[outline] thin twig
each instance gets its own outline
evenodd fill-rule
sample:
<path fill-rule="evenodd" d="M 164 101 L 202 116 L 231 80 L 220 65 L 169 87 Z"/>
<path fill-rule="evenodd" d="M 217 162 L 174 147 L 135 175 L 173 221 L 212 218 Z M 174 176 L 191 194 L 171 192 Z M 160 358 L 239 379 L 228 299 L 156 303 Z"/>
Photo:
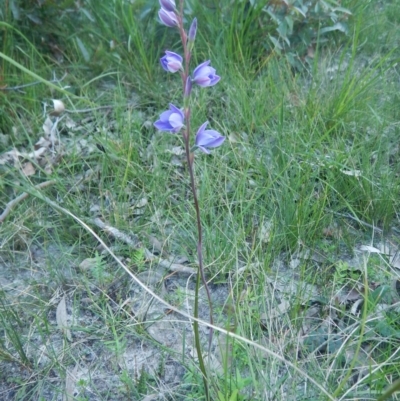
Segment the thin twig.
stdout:
<path fill-rule="evenodd" d="M 123 242 L 133 249 L 137 249 L 142 247 L 140 240 L 129 235 L 116 228 L 105 223 L 99 218 L 92 219 L 92 221 L 95 225 L 111 236 Z M 146 260 L 152 262 L 154 261 L 159 264 L 159 266 L 163 267 L 171 271 L 176 273 L 193 274 L 197 274 L 197 269 L 192 268 L 181 264 L 173 263 L 168 260 L 160 258 L 155 255 L 146 248 L 143 248 L 146 256 Z"/>
<path fill-rule="evenodd" d="M 8 203 L 7 204 L 4 210 L 0 216 L 0 223 L 2 223 L 11 211 L 14 206 L 15 206 L 29 196 L 29 193 L 25 192 L 20 195 Z M 33 187 L 36 189 L 42 189 L 48 186 L 55 184 L 57 182 L 54 180 L 50 180 L 45 182 L 43 182 Z"/>
<path fill-rule="evenodd" d="M 65 109 L 64 112 L 71 113 L 88 113 L 94 111 L 105 109 L 111 109 L 115 107 L 115 105 L 105 105 L 103 106 L 99 106 L 94 108 L 80 109 L 71 110 L 69 109 Z"/>
<path fill-rule="evenodd" d="M 192 316 L 188 313 L 179 309 L 166 301 L 155 293 L 132 273 L 128 267 L 118 258 L 102 239 L 85 222 L 68 210 L 62 207 L 57 203 L 37 192 L 36 196 L 47 204 L 51 206 L 55 209 L 70 217 L 77 222 L 99 242 L 103 247 L 112 257 L 119 266 L 142 288 L 156 300 L 167 307 L 168 309 L 177 313 L 193 322 L 195 321 L 199 324 L 210 327 L 210 323 L 203 320 L 197 317 Z M 254 341 L 212 324 L 211 328 L 231 338 L 238 340 L 255 348 L 280 361 L 291 368 L 302 377 L 309 381 L 325 395 L 330 401 L 336 401 L 322 385 L 300 368 L 294 363 L 289 360 L 285 359 L 285 357 Z"/>
<path fill-rule="evenodd" d="M 103 222 L 100 218 L 94 218 L 93 223 L 107 233 L 116 238 L 122 241 L 134 249 L 138 249 L 140 246 L 140 242 L 137 238 L 133 239 L 128 235 L 124 233 L 116 228 L 108 225 Z"/>
<path fill-rule="evenodd" d="M 105 105 L 92 108 L 80 109 L 76 109 L 72 110 L 70 109 L 66 109 L 63 111 L 70 114 L 77 113 L 87 113 L 99 110 L 108 109 L 112 109 L 119 105 L 114 104 L 112 105 Z M 134 106 L 134 103 L 124 103 L 124 106 L 130 107 L 128 106 Z"/>
<path fill-rule="evenodd" d="M 34 86 L 43 83 L 42 81 L 35 81 L 30 83 L 16 86 L 12 87 L 1 87 L 0 90 L 5 91 L 17 91 L 24 88 Z M 54 83 L 58 83 L 62 81 L 68 74 L 66 73 L 59 79 L 54 79 L 48 82 Z"/>
<path fill-rule="evenodd" d="M 383 231 L 382 229 L 370 224 L 365 222 L 354 216 L 349 213 L 341 213 L 333 211 L 331 212 L 334 214 L 343 217 L 348 218 L 354 221 L 363 226 L 370 228 L 375 231 L 380 232 L 378 233 L 383 233 Z"/>

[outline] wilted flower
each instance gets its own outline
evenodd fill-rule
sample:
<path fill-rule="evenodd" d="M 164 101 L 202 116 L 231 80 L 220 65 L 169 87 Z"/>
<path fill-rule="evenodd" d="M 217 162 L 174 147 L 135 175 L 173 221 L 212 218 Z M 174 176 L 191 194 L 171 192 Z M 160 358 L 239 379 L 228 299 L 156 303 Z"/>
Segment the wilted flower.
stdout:
<path fill-rule="evenodd" d="M 170 110 L 165 111 L 160 115 L 160 119 L 153 124 L 158 130 L 162 131 L 166 131 L 176 133 L 183 127 L 184 123 L 184 116 L 183 111 L 178 108 L 172 104 L 169 104 Z"/>
<path fill-rule="evenodd" d="M 163 24 L 169 27 L 173 27 L 178 26 L 178 19 L 176 14 L 172 11 L 167 11 L 166 9 L 162 8 L 161 8 L 158 13 L 160 19 Z"/>
<path fill-rule="evenodd" d="M 199 129 L 196 135 L 195 143 L 197 147 L 205 153 L 209 154 L 211 152 L 206 148 L 212 148 L 219 147 L 224 142 L 225 138 L 218 132 L 214 130 L 205 130 L 206 126 L 207 126 L 208 122 L 204 122 Z"/>
<path fill-rule="evenodd" d="M 176 8 L 175 0 L 159 0 L 159 2 L 162 8 L 163 8 L 167 11 L 174 11 Z"/>
<path fill-rule="evenodd" d="M 168 72 L 174 73 L 182 69 L 182 63 L 183 59 L 179 54 L 169 51 L 165 51 L 166 55 L 160 59 L 161 64 L 164 70 Z"/>
<path fill-rule="evenodd" d="M 210 60 L 209 60 L 205 62 L 196 67 L 193 73 L 193 82 L 194 82 L 199 85 L 199 86 L 204 87 L 212 86 L 219 82 L 220 78 L 220 76 L 215 75 L 216 71 L 214 68 L 213 68 L 209 66 L 210 62 Z"/>

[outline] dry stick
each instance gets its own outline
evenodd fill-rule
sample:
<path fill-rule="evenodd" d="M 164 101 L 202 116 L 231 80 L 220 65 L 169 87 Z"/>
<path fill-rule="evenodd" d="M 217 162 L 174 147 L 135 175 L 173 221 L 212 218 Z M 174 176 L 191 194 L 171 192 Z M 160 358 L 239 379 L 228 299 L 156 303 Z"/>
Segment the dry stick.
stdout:
<path fill-rule="evenodd" d="M 371 229 L 380 233 L 383 233 L 383 230 L 380 228 L 365 222 L 352 215 L 349 213 L 341 213 L 333 211 L 332 212 L 332 213 L 342 217 L 348 218 L 352 220 L 357 222 L 359 224 L 366 227 L 371 228 Z"/>
<path fill-rule="evenodd" d="M 10 91 L 15 90 L 15 91 L 28 87 L 36 85 L 43 83 L 42 81 L 36 81 L 30 83 L 12 87 L 4 87 L 0 88 L 0 90 L 5 91 Z M 60 79 L 55 79 L 47 82 L 56 83 L 62 82 L 62 80 L 69 74 L 65 73 Z"/>
<path fill-rule="evenodd" d="M 69 216 L 89 232 L 106 250 L 123 270 L 142 288 L 151 296 L 169 309 L 187 318 L 192 322 L 196 322 L 202 325 L 207 326 L 227 336 L 238 340 L 260 350 L 284 363 L 313 384 L 331 401 L 336 401 L 336 399 L 320 384 L 295 364 L 284 358 L 284 357 L 253 341 L 215 325 L 193 316 L 185 312 L 170 304 L 155 293 L 134 275 L 129 269 L 113 252 L 99 236 L 85 222 L 68 210 L 62 207 L 39 192 L 34 195 L 51 206 L 55 209 Z"/>
<path fill-rule="evenodd" d="M 29 196 L 29 195 L 30 194 L 25 192 L 20 195 L 8 203 L 7 204 L 4 210 L 0 216 L 0 223 L 2 223 L 11 211 L 13 207 L 22 201 Z M 43 182 L 33 187 L 36 189 L 42 189 L 48 186 L 55 184 L 57 182 L 54 180 L 50 180 L 45 182 Z"/>
<path fill-rule="evenodd" d="M 138 249 L 138 246 L 140 242 L 137 240 L 133 240 L 130 236 L 126 234 L 114 227 L 110 226 L 106 224 L 99 218 L 95 218 L 94 220 L 93 218 L 93 223 L 107 233 L 118 239 L 119 239 L 134 249 Z"/>
<path fill-rule="evenodd" d="M 117 106 L 115 105 L 102 105 L 104 106 L 99 106 L 94 108 L 80 109 L 71 110 L 69 109 L 65 109 L 64 112 L 71 113 L 86 113 L 99 110 L 106 109 L 111 109 Z"/>
<path fill-rule="evenodd" d="M 92 222 L 106 233 L 123 242 L 134 249 L 138 249 L 141 245 L 140 239 L 134 240 L 127 234 L 121 231 L 115 227 L 108 225 L 99 218 L 92 219 Z M 145 252 L 146 259 L 151 262 L 155 261 L 162 267 L 167 269 L 175 273 L 193 274 L 197 274 L 197 269 L 192 268 L 184 265 L 171 262 L 168 260 L 160 258 L 155 255 L 146 248 L 143 248 Z"/>
<path fill-rule="evenodd" d="M 80 109 L 76 109 L 72 110 L 70 109 L 66 109 L 63 111 L 70 114 L 77 113 L 87 113 L 99 110 L 108 109 L 112 109 L 119 105 L 114 104 L 112 105 L 105 105 L 92 108 Z M 124 106 L 128 107 L 130 106 L 134 106 L 134 103 L 124 103 Z"/>

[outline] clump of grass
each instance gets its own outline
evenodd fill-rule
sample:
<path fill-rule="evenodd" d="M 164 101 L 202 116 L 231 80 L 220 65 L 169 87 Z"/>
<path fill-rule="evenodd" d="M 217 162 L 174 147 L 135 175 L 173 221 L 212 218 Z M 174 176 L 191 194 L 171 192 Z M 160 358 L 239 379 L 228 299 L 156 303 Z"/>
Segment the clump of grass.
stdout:
<path fill-rule="evenodd" d="M 350 0 L 341 2 L 353 12 L 349 39 L 316 50 L 310 73 L 294 73 L 288 61 L 250 46 L 244 31 L 234 32 L 225 26 L 221 35 L 205 37 L 195 58 L 201 61 L 211 56 L 223 78 L 214 96 L 200 92 L 192 118 L 195 125 L 207 119 L 228 137 L 220 158 L 199 158 L 196 163 L 204 225 L 207 275 L 216 286 L 227 285 L 229 297 L 218 318 L 218 325 L 260 344 L 284 359 L 263 352 L 239 339 L 228 339 L 223 347 L 226 357 L 222 370 L 210 374 L 217 400 L 322 398 L 320 391 L 299 373 L 295 374 L 291 363 L 316 380 L 335 399 L 376 398 L 398 375 L 398 328 L 394 298 L 386 299 L 370 290 L 376 282 L 386 287 L 399 277 L 385 258 L 368 258 L 363 271 L 352 271 L 348 262 L 356 244 L 390 239 L 391 229 L 398 226 L 399 190 L 398 141 L 399 95 L 397 62 L 400 14 L 396 2 L 363 4 Z M 51 80 L 53 67 L 63 75 L 64 64 L 72 72 L 59 86 L 74 86 L 54 93 L 48 85 L 34 85 L 21 91 L 0 92 L 3 101 L 0 129 L 9 142 L 0 142 L 1 152 L 14 148 L 30 150 L 42 134 L 42 101 L 62 95 L 71 109 L 96 102 L 116 105 L 107 116 L 100 110 L 89 114 L 68 114 L 81 130 L 64 129 L 60 135 L 68 150 L 48 176 L 40 169 L 28 178 L 13 166 L 0 165 L 1 207 L 25 190 L 50 178 L 57 183 L 40 193 L 91 225 L 96 212 L 121 231 L 137 235 L 147 248 L 149 235 L 162 242 L 161 252 L 185 256 L 194 263 L 192 244 L 195 237 L 184 162 L 179 158 L 179 138 L 157 135 L 150 126 L 163 106 L 160 95 L 166 88 L 156 87 L 160 52 L 176 40 L 155 26 L 153 8 L 147 10 L 142 1 L 134 5 L 105 3 L 90 12 L 98 23 L 94 28 L 88 20 L 86 30 L 73 33 L 65 63 L 53 64 L 18 32 L 5 25 L 2 53 L 45 80 Z M 37 194 L 18 204 L 0 226 L 0 267 L 24 279 L 24 292 L 29 298 L 29 311 L 22 298 L 1 293 L 0 316 L 2 323 L 0 345 L 1 375 L 18 387 L 15 399 L 35 399 L 61 390 L 67 369 L 94 351 L 104 354 L 104 343 L 112 355 L 112 372 L 117 371 L 130 342 L 140 341 L 150 347 L 154 345 L 142 324 L 132 323 L 129 310 L 117 308 L 126 300 L 130 279 L 104 254 L 95 271 L 80 271 L 79 262 L 101 253 L 96 238 Z M 70 345 L 59 337 L 53 314 L 61 292 L 70 294 L 77 316 L 84 313 L 88 322 L 73 323 L 72 334 L 78 341 Z M 159 383 L 154 377 L 136 376 L 126 365 L 120 377 L 122 395 L 138 399 Z M 172 390 L 174 399 L 202 398 L 199 372 L 185 360 L 185 382 Z M 97 230 L 104 240 L 116 247 L 118 256 L 135 271 L 148 267 L 146 256 Z M 3 57 L 1 71 L 9 87 L 37 79 Z M 287 287 L 300 281 L 322 290 L 319 299 L 310 301 L 301 286 L 285 297 L 277 288 L 281 272 L 290 278 Z M 342 289 L 360 288 L 363 299 L 355 313 L 346 305 L 329 301 Z M 96 380 L 81 378 L 77 385 L 83 395 L 93 390 L 100 399 L 108 397 Z M 16 364 L 41 378 L 34 386 L 27 376 L 8 376 L 10 364 Z M 332 309 L 339 325 L 317 325 L 303 339 L 305 325 L 324 322 Z M 103 72 L 89 77 L 88 66 L 98 61 Z M 77 38 L 81 41 L 91 57 L 87 65 Z M 77 145 L 84 138 L 92 150 L 84 152 Z M 247 46 L 233 49 L 238 34 Z M 259 56 L 263 62 L 249 66 L 247 59 Z M 322 263 L 312 260 L 316 253 L 328 256 Z M 317 303 L 320 313 L 310 319 L 309 312 Z M 118 36 L 115 49 L 109 50 L 109 41 Z M 221 27 L 214 23 L 207 29 L 219 31 Z M 174 354 L 164 349 L 168 363 Z M 56 356 L 61 348 L 65 359 Z M 63 378 L 54 385 L 53 377 Z M 210 22 L 219 16 L 208 15 Z M 41 360 L 39 349 L 46 350 Z M 40 249 L 46 250 L 41 260 Z"/>
<path fill-rule="evenodd" d="M 24 325 L 16 312 L 11 305 L 9 305 L 4 291 L 1 291 L 0 296 L 0 317 L 2 325 L 2 331 L 0 343 L 0 356 L 2 360 L 13 362 L 17 362 L 27 369 L 31 368 L 31 363 L 25 351 L 22 336 L 21 338 L 20 332 L 24 329 Z"/>

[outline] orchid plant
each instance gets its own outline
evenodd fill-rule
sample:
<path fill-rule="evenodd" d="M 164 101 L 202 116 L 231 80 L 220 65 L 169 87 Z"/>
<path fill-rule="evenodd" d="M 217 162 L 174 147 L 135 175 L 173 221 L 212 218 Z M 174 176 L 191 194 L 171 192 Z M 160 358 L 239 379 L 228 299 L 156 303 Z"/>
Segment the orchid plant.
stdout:
<path fill-rule="evenodd" d="M 213 316 L 211 298 L 204 270 L 202 248 L 202 228 L 199 204 L 197 196 L 193 165 L 194 161 L 194 153 L 197 149 L 209 155 L 211 149 L 218 147 L 223 144 L 225 137 L 215 130 L 207 129 L 208 121 L 204 122 L 198 129 L 192 146 L 190 119 L 191 115 L 190 98 L 193 86 L 197 85 L 204 88 L 214 86 L 220 81 L 220 76 L 216 75 L 216 71 L 210 64 L 210 60 L 205 61 L 196 67 L 190 76 L 189 68 L 197 30 L 197 19 L 194 17 L 187 34 L 184 28 L 183 19 L 183 12 L 184 0 L 180 0 L 179 10 L 176 5 L 175 0 L 159 0 L 161 7 L 158 13 L 161 23 L 169 27 L 178 29 L 183 47 L 183 56 L 171 51 L 165 51 L 165 55 L 160 60 L 162 68 L 169 73 L 180 73 L 183 86 L 183 108 L 178 107 L 170 102 L 168 110 L 163 112 L 153 125 L 159 130 L 175 134 L 181 132 L 183 138 L 196 215 L 198 236 L 197 251 L 199 267 L 197 276 L 194 306 L 194 317 L 198 319 L 199 303 L 199 288 L 202 281 L 207 294 L 210 312 L 210 324 L 213 325 Z M 207 373 L 202 354 L 198 320 L 193 322 L 196 349 L 205 387 L 206 400 L 210 400 L 209 395 Z M 210 350 L 212 339 L 212 330 L 210 330 L 209 345 Z"/>

